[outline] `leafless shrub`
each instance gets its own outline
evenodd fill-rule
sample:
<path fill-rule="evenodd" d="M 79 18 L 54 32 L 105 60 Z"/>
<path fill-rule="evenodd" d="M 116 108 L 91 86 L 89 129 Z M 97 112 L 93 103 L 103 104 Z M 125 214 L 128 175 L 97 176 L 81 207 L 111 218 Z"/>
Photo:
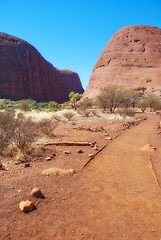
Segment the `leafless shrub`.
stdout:
<path fill-rule="evenodd" d="M 37 123 L 33 122 L 31 118 L 26 118 L 24 114 L 21 113 L 16 116 L 15 112 L 6 110 L 2 112 L 0 112 L 0 154 L 3 155 L 8 156 L 12 156 L 18 152 L 19 151 L 21 151 L 23 155 L 27 155 L 32 153 L 33 149 L 32 145 L 35 141 L 39 133 L 37 131 Z"/>
<path fill-rule="evenodd" d="M 69 121 L 73 118 L 75 114 L 73 114 L 75 113 L 71 111 L 67 111 L 63 113 L 63 116 Z"/>
<path fill-rule="evenodd" d="M 45 119 L 41 120 L 38 124 L 38 126 L 41 132 L 47 136 L 51 135 L 52 131 L 56 128 L 56 122 L 52 120 L 48 119 Z"/>
<path fill-rule="evenodd" d="M 30 152 L 32 143 L 36 140 L 37 135 L 36 130 L 36 123 L 35 123 L 29 118 L 25 118 L 23 114 L 19 114 L 16 119 L 15 121 L 17 122 L 17 126 L 14 133 L 13 138 L 14 143 L 24 154 L 28 154 Z"/>
<path fill-rule="evenodd" d="M 14 119 L 15 119 L 15 111 L 11 110 L 5 110 L 4 112 L 0 112 L 0 154 L 3 154 L 4 151 L 7 147 L 12 141 L 12 138 L 16 127 L 16 123 Z"/>

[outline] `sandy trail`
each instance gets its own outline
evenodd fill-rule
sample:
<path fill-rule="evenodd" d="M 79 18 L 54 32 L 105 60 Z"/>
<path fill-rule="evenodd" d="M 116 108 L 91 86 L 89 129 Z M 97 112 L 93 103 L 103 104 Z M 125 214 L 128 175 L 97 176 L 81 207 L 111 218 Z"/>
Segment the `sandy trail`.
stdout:
<path fill-rule="evenodd" d="M 89 186 L 88 191 L 84 194 L 86 195 L 85 206 L 88 206 L 89 214 L 87 214 L 88 210 L 86 208 L 85 213 L 86 221 L 90 223 L 93 219 L 99 228 L 99 233 L 102 236 L 96 234 L 98 239 L 157 239 L 161 239 L 161 191 L 160 187 L 161 171 L 161 152 L 159 147 L 161 147 L 160 138 L 157 134 L 157 123 L 159 118 L 153 115 L 149 115 L 147 120 L 125 132 L 112 143 L 104 151 L 100 153 L 98 157 L 89 164 L 84 172 L 84 180 Z M 156 151 L 150 153 L 141 151 L 141 147 L 148 143 L 149 143 L 157 147 Z M 94 220 L 90 214 L 93 208 Z M 92 230 L 92 223 L 91 225 L 91 232 Z"/>

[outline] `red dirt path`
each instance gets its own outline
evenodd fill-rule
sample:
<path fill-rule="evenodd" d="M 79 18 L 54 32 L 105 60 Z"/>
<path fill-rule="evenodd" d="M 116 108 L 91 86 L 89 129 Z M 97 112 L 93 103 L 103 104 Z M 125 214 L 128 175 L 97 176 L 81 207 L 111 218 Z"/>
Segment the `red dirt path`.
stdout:
<path fill-rule="evenodd" d="M 82 170 L 78 170 L 75 175 L 62 177 L 56 176 L 42 176 L 41 171 L 45 168 L 49 168 L 44 163 L 37 162 L 32 168 L 24 168 L 16 172 L 16 168 L 11 174 L 2 173 L 1 177 L 0 216 L 0 239 L 25 240 L 47 240 L 51 239 L 58 240 L 82 240 L 86 239 L 109 240 L 120 240 L 124 239 L 133 240 L 146 240 L 161 239 L 161 190 L 160 186 L 161 182 L 161 137 L 157 133 L 157 124 L 160 120 L 160 117 L 150 113 L 147 120 L 122 132 L 121 135 L 114 140 L 101 152 Z M 21 213 L 18 208 L 19 201 L 29 199 L 35 201 L 37 209 L 31 213 L 25 214 Z M 45 195 L 46 199 L 35 200 L 29 196 L 30 188 L 36 186 L 40 187 Z M 147 143 L 154 145 L 158 149 L 153 152 L 146 152 L 139 150 Z M 46 163 L 53 167 L 54 162 Z"/>

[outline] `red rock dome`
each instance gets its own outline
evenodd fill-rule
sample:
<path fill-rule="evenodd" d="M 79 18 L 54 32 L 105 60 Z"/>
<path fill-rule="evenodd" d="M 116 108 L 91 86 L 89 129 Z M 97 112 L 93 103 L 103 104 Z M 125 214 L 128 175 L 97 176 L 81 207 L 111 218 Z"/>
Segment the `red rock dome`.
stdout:
<path fill-rule="evenodd" d="M 93 70 L 92 74 L 90 78 L 89 84 L 84 94 L 85 97 L 94 98 L 99 92 L 100 88 L 110 85 L 121 85 L 127 88 L 138 89 L 143 89 L 148 92 L 154 92 L 160 94 L 161 92 L 161 29 L 156 27 L 144 25 L 134 25 L 130 26 L 124 27 L 115 33 L 102 52 L 97 61 Z"/>
<path fill-rule="evenodd" d="M 66 70 L 61 71 L 55 68 L 41 56 L 41 55 L 33 46 L 21 39 L 2 33 L 0 33 L 0 96 L 6 98 L 15 100 L 24 99 L 33 99 L 39 102 L 42 101 L 55 101 L 61 103 L 68 100 L 68 94 L 72 91 L 80 93 L 83 93 L 83 89 L 78 75 L 77 73 Z"/>

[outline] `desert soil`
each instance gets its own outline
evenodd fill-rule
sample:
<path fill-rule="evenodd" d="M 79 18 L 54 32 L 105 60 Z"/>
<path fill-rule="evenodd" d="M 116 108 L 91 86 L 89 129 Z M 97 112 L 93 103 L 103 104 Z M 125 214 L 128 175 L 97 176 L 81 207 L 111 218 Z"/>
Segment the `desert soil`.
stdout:
<path fill-rule="evenodd" d="M 31 167 L 25 168 L 23 164 L 16 165 L 14 161 L 1 159 L 8 171 L 0 170 L 0 239 L 23 240 L 47 240 L 51 239 L 60 240 L 82 240 L 86 239 L 105 240 L 120 240 L 124 239 L 131 240 L 161 240 L 161 137 L 158 133 L 158 123 L 161 117 L 154 114 L 146 114 L 147 119 L 128 129 L 122 131 L 122 123 L 109 123 L 100 119 L 93 121 L 66 124 L 61 123 L 55 131 L 56 136 L 54 140 L 61 141 L 67 140 L 72 141 L 82 141 L 97 142 L 99 149 L 107 144 L 107 146 L 92 159 L 87 166 L 83 168 L 84 164 L 89 160 L 88 154 L 97 152 L 89 146 L 83 147 L 72 147 L 48 146 L 41 157 L 34 159 L 30 162 Z M 75 169 L 76 173 L 73 175 L 60 176 L 50 175 L 42 175 L 41 172 L 49 167 L 58 167 L 64 169 Z M 20 201 L 28 199 L 31 200 L 37 205 L 35 210 L 26 214 L 21 212 L 18 208 Z M 40 188 L 45 195 L 45 199 L 36 199 L 30 196 L 30 191 L 35 186 Z M 148 151 L 142 151 L 141 149 L 145 144 L 150 144 L 156 147 L 156 150 Z M 45 161 L 45 158 L 54 153 L 56 154 L 51 161 Z M 72 152 L 68 155 L 63 153 L 64 149 Z M 107 133 L 114 140 L 106 140 Z M 77 153 L 78 148 L 83 149 L 84 153 Z"/>

